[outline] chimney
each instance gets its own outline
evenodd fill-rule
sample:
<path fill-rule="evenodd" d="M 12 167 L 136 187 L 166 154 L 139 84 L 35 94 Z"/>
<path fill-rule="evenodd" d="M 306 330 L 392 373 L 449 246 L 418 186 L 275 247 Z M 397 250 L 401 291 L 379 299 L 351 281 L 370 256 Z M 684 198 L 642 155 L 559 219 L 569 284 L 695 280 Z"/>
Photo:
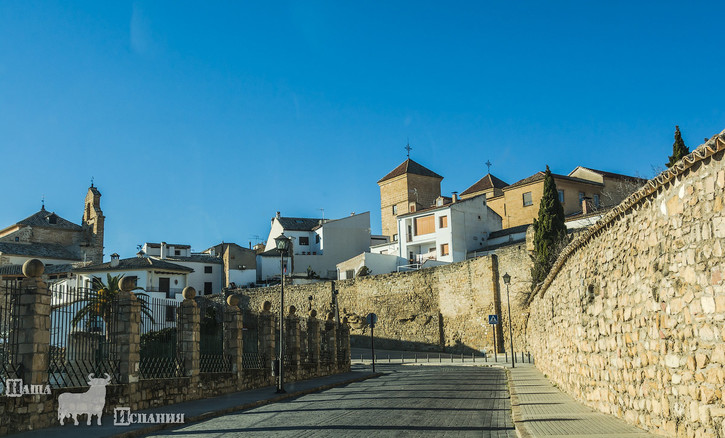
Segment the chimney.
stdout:
<path fill-rule="evenodd" d="M 584 197 L 582 199 L 582 214 L 585 215 L 591 212 L 589 206 L 589 199 L 591 199 L 592 198 Z"/>
<path fill-rule="evenodd" d="M 456 203 L 458 199 L 458 193 L 459 192 L 455 191 L 453 192 L 452 193 L 452 203 Z"/>
<path fill-rule="evenodd" d="M 350 216 L 355 216 L 355 212 L 354 211 L 350 213 Z"/>
<path fill-rule="evenodd" d="M 160 247 L 160 259 L 165 259 L 167 256 L 166 251 L 167 253 L 167 246 L 166 242 L 161 242 Z"/>
<path fill-rule="evenodd" d="M 276 213 L 276 217 L 278 220 L 281 216 L 280 212 L 278 210 Z"/>
<path fill-rule="evenodd" d="M 119 254 L 115 253 L 111 255 L 110 267 L 118 267 L 119 265 L 119 261 L 120 257 Z"/>

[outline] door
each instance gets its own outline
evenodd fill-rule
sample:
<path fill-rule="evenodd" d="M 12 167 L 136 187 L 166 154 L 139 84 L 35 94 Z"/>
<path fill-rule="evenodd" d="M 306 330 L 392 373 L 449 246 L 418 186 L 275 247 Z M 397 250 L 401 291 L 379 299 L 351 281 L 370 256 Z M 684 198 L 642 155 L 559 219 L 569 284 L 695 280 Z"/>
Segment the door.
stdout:
<path fill-rule="evenodd" d="M 170 290 L 170 278 L 163 277 L 159 277 L 159 292 L 165 292 L 167 296 L 168 297 Z"/>

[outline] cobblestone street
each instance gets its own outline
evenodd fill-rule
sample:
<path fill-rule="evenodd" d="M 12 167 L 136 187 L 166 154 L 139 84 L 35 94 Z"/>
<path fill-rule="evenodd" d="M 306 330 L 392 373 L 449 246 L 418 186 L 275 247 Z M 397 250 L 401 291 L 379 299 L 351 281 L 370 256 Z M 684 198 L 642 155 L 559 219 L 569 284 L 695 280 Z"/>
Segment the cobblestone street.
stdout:
<path fill-rule="evenodd" d="M 517 437 L 513 424 L 505 371 L 499 368 L 467 367 L 381 366 L 379 370 L 388 373 L 381 377 L 237 413 L 227 415 L 181 428 L 157 433 L 151 436 L 215 437 L 228 436 L 344 436 L 349 437 L 390 436 L 436 436 Z"/>

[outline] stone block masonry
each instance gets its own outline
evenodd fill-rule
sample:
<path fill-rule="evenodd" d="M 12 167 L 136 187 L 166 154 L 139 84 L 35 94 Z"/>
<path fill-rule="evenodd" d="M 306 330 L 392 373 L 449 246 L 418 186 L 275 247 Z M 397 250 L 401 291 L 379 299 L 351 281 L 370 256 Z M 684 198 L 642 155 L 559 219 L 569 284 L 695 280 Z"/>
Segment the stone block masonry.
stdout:
<path fill-rule="evenodd" d="M 371 311 L 378 315 L 379 321 L 375 329 L 377 347 L 387 349 L 414 349 L 458 352 L 493 351 L 493 334 L 487 315 L 495 313 L 497 299 L 504 300 L 500 306 L 506 326 L 498 324 L 499 338 L 508 346 L 508 315 L 505 303 L 505 285 L 500 280 L 500 294 L 495 294 L 495 285 L 501 273 L 508 272 L 513 278 L 510 288 L 512 312 L 514 316 L 514 348 L 519 351 L 525 349 L 523 330 L 527 313 L 521 306 L 529 289 L 529 273 L 530 259 L 522 245 L 505 250 L 497 268 L 491 255 L 448 265 L 408 272 L 367 276 L 349 280 L 285 287 L 285 301 L 303 312 L 315 309 L 324 315 L 332 311 L 332 293 L 335 288 L 339 291 L 338 300 L 340 318 L 347 317 L 351 327 L 351 335 L 354 346 L 369 346 L 369 330 L 365 318 Z M 265 301 L 272 303 L 272 313 L 279 313 L 279 287 L 235 290 L 239 296 L 241 307 L 259 310 Z"/>
<path fill-rule="evenodd" d="M 538 367 L 557 385 L 580 401 L 605 413 L 616 415 L 630 423 L 667 436 L 700 437 L 725 437 L 725 403 L 722 398 L 725 379 L 725 215 L 725 130 L 634 194 L 567 248 L 531 304 L 527 336 Z"/>

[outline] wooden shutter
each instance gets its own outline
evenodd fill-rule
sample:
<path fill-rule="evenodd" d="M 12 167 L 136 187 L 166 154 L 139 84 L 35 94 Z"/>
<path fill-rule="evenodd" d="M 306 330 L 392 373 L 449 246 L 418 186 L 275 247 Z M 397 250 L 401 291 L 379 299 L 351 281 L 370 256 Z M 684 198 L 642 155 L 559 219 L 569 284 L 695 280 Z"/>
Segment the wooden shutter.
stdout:
<path fill-rule="evenodd" d="M 415 219 L 415 235 L 421 235 L 433 233 L 435 229 L 434 215 L 432 215 L 416 218 Z"/>

